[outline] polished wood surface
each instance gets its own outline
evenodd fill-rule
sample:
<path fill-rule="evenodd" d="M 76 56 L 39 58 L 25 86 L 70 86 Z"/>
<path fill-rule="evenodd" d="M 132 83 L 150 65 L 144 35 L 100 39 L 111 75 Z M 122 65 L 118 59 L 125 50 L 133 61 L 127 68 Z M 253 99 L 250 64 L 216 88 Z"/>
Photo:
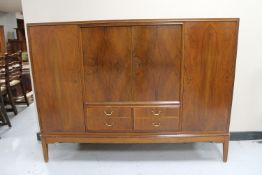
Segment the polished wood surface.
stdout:
<path fill-rule="evenodd" d="M 132 41 L 133 45 L 133 50 L 132 57 L 133 55 L 134 89 L 134 101 L 171 101 L 178 100 L 179 102 L 180 76 L 181 72 L 180 71 L 182 55 L 182 25 L 170 25 L 168 26 L 153 26 L 133 27 L 132 30 L 133 37 Z"/>
<path fill-rule="evenodd" d="M 179 118 L 173 117 L 149 117 L 145 118 L 139 117 L 141 118 L 135 118 L 134 123 L 134 129 L 137 131 L 178 131 L 179 129 Z"/>
<path fill-rule="evenodd" d="M 193 142 L 216 142 L 223 143 L 223 160 L 227 161 L 229 135 L 228 131 L 233 88 L 238 28 L 238 19 L 233 18 L 227 19 L 175 19 L 153 20 L 123 20 L 29 24 L 28 29 L 31 57 L 38 110 L 41 128 L 44 157 L 48 161 L 47 144 L 57 142 L 110 143 L 170 143 Z"/>
<path fill-rule="evenodd" d="M 107 131 L 131 131 L 133 128 L 133 126 L 131 114 L 131 108 L 127 107 L 91 107 L 86 109 L 86 115 L 87 119 L 86 121 L 87 131 L 96 131 L 100 132 Z"/>
<path fill-rule="evenodd" d="M 48 162 L 49 157 L 48 156 L 48 142 L 46 142 L 46 138 L 42 137 L 41 139 L 43 152 L 44 160 L 46 162 Z"/>
<path fill-rule="evenodd" d="M 79 37 L 79 28 L 76 26 L 41 26 L 29 27 L 29 39 L 30 43 L 31 59 L 34 83 L 40 124 L 42 132 L 61 131 L 85 131 L 84 113 L 83 109 L 82 86 L 82 64 Z"/>
<path fill-rule="evenodd" d="M 156 117 L 174 117 L 178 118 L 179 116 L 179 107 L 137 107 L 135 108 L 134 109 L 135 117 L 139 118 Z"/>
<path fill-rule="evenodd" d="M 228 156 L 229 142 L 229 137 L 226 137 L 223 143 L 223 161 L 226 162 L 227 162 Z"/>
<path fill-rule="evenodd" d="M 97 28 L 82 28 L 82 34 L 84 69 L 85 97 L 85 101 L 90 102 L 94 102 L 127 101 L 131 100 L 131 29 L 128 27 L 101 27 Z"/>
<path fill-rule="evenodd" d="M 198 142 L 216 142 L 223 143 L 229 139 L 229 134 L 177 134 L 157 133 L 153 132 L 149 133 L 142 132 L 136 133 L 118 133 L 102 132 L 96 133 L 88 132 L 90 133 L 82 134 L 76 134 L 78 135 L 72 134 L 65 134 L 61 135 L 57 134 L 43 134 L 43 137 L 46 138 L 46 142 L 48 143 L 63 142 L 69 142 L 90 143 L 175 143 Z"/>
<path fill-rule="evenodd" d="M 136 107 L 138 108 L 134 108 L 134 130 L 139 131 L 178 131 L 179 129 L 179 108 L 175 107 L 157 107 L 153 108 L 148 107 L 146 108 Z"/>
<path fill-rule="evenodd" d="M 57 25 L 80 25 L 85 27 L 110 26 L 135 26 L 142 25 L 146 26 L 151 25 L 167 25 L 176 23 L 180 23 L 182 24 L 185 22 L 235 22 L 239 21 L 239 18 L 178 18 L 176 19 L 136 19 L 116 20 L 94 20 L 86 21 L 56 22 L 34 23 L 27 23 L 27 27 L 34 26 L 47 26 L 52 25 L 50 26 Z"/>
<path fill-rule="evenodd" d="M 0 57 L 2 55 L 3 56 L 5 54 L 6 50 L 5 38 L 4 31 L 4 26 L 0 26 Z"/>
<path fill-rule="evenodd" d="M 222 131 L 226 132 L 228 131 L 233 89 L 235 66 L 237 31 L 238 24 L 235 22 L 223 22 L 225 23 L 217 22 L 187 22 L 185 25 L 185 45 L 184 80 L 183 103 L 183 116 L 182 131 Z"/>
<path fill-rule="evenodd" d="M 131 117 L 106 117 L 102 118 L 100 117 L 96 118 L 95 116 L 89 116 L 87 120 L 87 125 L 88 131 L 93 132 L 91 131 L 104 132 L 108 132 L 125 131 L 132 131 L 133 126 Z"/>
<path fill-rule="evenodd" d="M 112 137 L 108 136 L 107 137 L 108 133 L 101 133 L 99 137 L 98 135 L 100 134 L 96 134 L 90 133 L 91 134 L 80 136 L 82 135 L 73 136 L 75 135 L 60 135 L 62 136 L 54 135 L 44 135 L 43 137 L 45 140 L 43 145 L 43 141 L 42 140 L 43 148 L 43 153 L 45 162 L 49 161 L 48 160 L 48 143 L 58 143 L 56 142 L 63 143 L 99 143 L 106 144 L 104 143 L 117 144 L 122 144 L 143 143 L 141 144 L 150 143 L 156 143 L 154 144 L 163 143 L 174 143 L 207 142 L 228 143 L 229 137 L 229 135 L 223 134 L 209 134 L 203 135 L 205 134 L 185 135 L 168 135 L 154 134 L 148 135 L 144 133 L 139 133 L 138 137 L 131 134 L 127 136 L 121 134 L 115 135 Z M 224 154 L 223 161 L 226 161 L 225 156 Z M 222 152 L 226 154 L 228 152 Z"/>

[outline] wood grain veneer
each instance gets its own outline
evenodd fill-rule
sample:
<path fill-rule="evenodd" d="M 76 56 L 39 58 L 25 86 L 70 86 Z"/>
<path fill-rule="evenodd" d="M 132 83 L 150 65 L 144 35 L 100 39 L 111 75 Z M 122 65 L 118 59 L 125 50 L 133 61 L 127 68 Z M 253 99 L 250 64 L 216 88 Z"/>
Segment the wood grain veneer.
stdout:
<path fill-rule="evenodd" d="M 206 22 L 193 22 L 185 24 L 185 46 L 184 81 L 183 104 L 183 116 L 182 131 L 221 131 L 228 132 L 228 123 L 231 107 L 234 77 L 235 67 L 235 60 L 237 32 L 238 23 L 234 22 L 226 22 L 222 23 L 212 22 L 204 23 Z"/>
<path fill-rule="evenodd" d="M 127 101 L 131 100 L 131 84 L 130 86 L 131 78 L 131 29 L 128 27 L 101 27 L 95 28 L 82 28 L 82 34 L 84 69 L 85 97 L 85 102 L 100 102 L 123 101 Z"/>
<path fill-rule="evenodd" d="M 31 62 L 33 70 L 33 75 L 39 118 L 41 122 L 41 128 L 42 132 L 61 131 L 85 131 L 85 125 L 83 113 L 82 82 L 82 63 L 79 39 L 79 28 L 76 26 L 35 26 L 29 28 L 31 57 Z"/>
<path fill-rule="evenodd" d="M 133 59 L 134 95 L 134 101 L 170 101 L 179 100 L 180 86 L 181 63 L 182 55 L 182 25 L 178 25 L 174 25 L 164 26 L 138 26 L 132 27 L 133 42 L 133 50 L 132 55 Z"/>
<path fill-rule="evenodd" d="M 4 26 L 0 26 L 0 56 L 5 54 L 6 50 L 5 39 L 4 30 Z"/>

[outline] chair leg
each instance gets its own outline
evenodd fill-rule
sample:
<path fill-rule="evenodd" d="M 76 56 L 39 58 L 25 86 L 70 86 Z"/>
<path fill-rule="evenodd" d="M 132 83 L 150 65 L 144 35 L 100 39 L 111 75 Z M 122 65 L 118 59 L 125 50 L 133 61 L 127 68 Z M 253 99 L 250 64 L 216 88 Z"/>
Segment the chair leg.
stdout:
<path fill-rule="evenodd" d="M 26 97 L 26 92 L 22 83 L 20 83 L 20 86 L 25 100 L 25 102 L 27 105 L 28 106 L 29 106 L 29 102 L 27 96 Z"/>
<path fill-rule="evenodd" d="M 3 123 L 9 125 L 7 126 L 11 127 L 11 123 L 7 114 L 5 107 L 5 105 L 2 93 L 0 90 L 0 106 L 1 116 L 3 120 Z"/>
<path fill-rule="evenodd" d="M 0 126 L 5 125 L 6 125 L 6 120 L 5 119 L 2 111 L 0 111 L 0 122 L 1 120 Z"/>
<path fill-rule="evenodd" d="M 1 110 L 1 114 L 3 118 L 4 119 L 6 124 L 10 127 L 12 127 L 11 124 L 11 123 L 7 114 L 4 103 L 2 95 L 0 96 Z"/>
<path fill-rule="evenodd" d="M 2 125 L 9 125 L 7 126 L 12 127 L 10 121 L 8 117 L 4 111 L 2 111 L 1 110 L 0 115 L 2 121 Z"/>
<path fill-rule="evenodd" d="M 17 109 L 14 102 L 13 97 L 11 90 L 11 88 L 7 88 L 7 92 L 9 100 L 10 103 L 12 108 L 15 115 L 17 115 L 18 111 L 17 113 Z"/>

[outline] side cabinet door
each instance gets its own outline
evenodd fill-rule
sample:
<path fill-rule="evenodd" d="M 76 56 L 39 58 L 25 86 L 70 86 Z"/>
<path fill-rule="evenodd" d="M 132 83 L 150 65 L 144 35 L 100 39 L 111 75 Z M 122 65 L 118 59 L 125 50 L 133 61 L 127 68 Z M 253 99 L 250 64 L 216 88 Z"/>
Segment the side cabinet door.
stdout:
<path fill-rule="evenodd" d="M 33 26 L 29 27 L 29 37 L 31 56 L 31 62 L 33 69 L 33 77 L 38 110 L 42 131 L 47 132 L 58 132 L 62 131 L 73 132 L 81 132 L 85 130 L 83 111 L 82 86 L 82 62 L 80 46 L 80 30 L 77 26 L 71 25 L 63 25 L 61 26 Z"/>
<path fill-rule="evenodd" d="M 230 115 L 234 78 L 236 50 L 238 22 L 185 22 L 185 40 L 184 69 L 183 111 L 182 126 L 182 131 L 219 131 L 224 132 L 228 131 L 228 126 Z"/>
<path fill-rule="evenodd" d="M 5 41 L 4 30 L 3 26 L 0 26 L 0 55 L 4 55 L 6 51 L 5 46 Z"/>

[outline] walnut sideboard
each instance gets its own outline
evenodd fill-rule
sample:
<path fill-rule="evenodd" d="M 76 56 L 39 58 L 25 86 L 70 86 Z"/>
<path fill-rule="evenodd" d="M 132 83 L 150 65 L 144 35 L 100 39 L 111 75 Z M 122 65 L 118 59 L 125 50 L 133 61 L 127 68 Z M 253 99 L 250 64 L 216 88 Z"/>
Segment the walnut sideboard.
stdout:
<path fill-rule="evenodd" d="M 229 128 L 236 60 L 239 19 L 235 18 L 227 18 L 225 19 L 180 19 L 134 20 L 115 20 L 76 22 L 44 23 L 27 24 L 28 31 L 31 65 L 42 139 L 42 146 L 45 161 L 48 161 L 48 144 L 56 142 L 101 143 L 169 143 L 202 142 L 214 142 L 223 143 L 223 160 L 227 161 L 229 138 Z"/>

